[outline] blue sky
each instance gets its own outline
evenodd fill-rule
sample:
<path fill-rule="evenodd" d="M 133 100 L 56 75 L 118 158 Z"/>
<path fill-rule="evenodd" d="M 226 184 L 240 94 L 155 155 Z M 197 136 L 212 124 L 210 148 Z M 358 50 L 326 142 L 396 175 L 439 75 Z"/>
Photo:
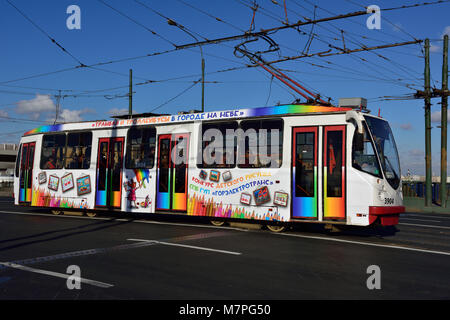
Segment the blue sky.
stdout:
<path fill-rule="evenodd" d="M 107 64 L 93 68 L 75 68 L 81 62 L 86 65 L 161 52 L 174 49 L 173 44 L 180 45 L 201 40 L 241 34 L 250 29 L 253 12 L 251 0 L 169 0 L 165 1 L 135 0 L 45 0 L 37 1 L 9 0 L 40 28 L 69 52 L 65 53 L 42 32 L 4 0 L 0 0 L 0 40 L 3 45 L 0 54 L 0 142 L 18 142 L 23 132 L 54 120 L 56 95 L 60 89 L 65 96 L 61 101 L 60 119 L 71 121 L 104 119 L 128 109 L 127 91 L 129 68 L 133 69 L 134 85 L 133 112 L 148 112 L 175 113 L 182 110 L 201 109 L 201 86 L 197 82 L 201 76 L 201 55 L 198 47 L 154 56 Z M 369 109 L 390 121 L 399 147 L 403 173 L 410 169 L 413 174 L 424 174 L 424 119 L 423 100 L 399 100 L 387 101 L 380 97 L 410 95 L 423 86 L 423 56 L 419 44 L 401 47 L 343 55 L 303 58 L 275 65 L 309 88 L 332 100 L 336 104 L 340 97 L 364 97 L 369 99 Z M 450 33 L 450 3 L 381 12 L 381 30 L 369 30 L 366 26 L 367 15 L 303 27 L 299 30 L 281 30 L 269 36 L 279 45 L 279 51 L 262 55 L 268 62 L 282 57 L 295 56 L 307 51 L 311 53 L 329 50 L 329 44 L 343 48 L 342 29 L 346 48 L 350 49 L 429 38 L 432 42 L 431 66 L 432 86 L 441 87 L 442 39 L 443 33 Z M 259 68 L 244 68 L 250 61 L 234 56 L 234 49 L 242 40 L 203 46 L 202 50 L 206 63 L 205 111 L 291 103 L 300 96 Z M 423 2 L 424 1 L 285 0 L 289 24 L 307 18 L 322 18 L 362 10 L 363 6 L 377 5 L 382 9 Z M 254 20 L 255 30 L 281 26 L 286 19 L 282 0 L 257 0 L 258 7 Z M 439 176 L 440 122 L 433 122 L 432 138 L 433 174 Z M 65 24 L 69 16 L 65 11 L 69 5 L 78 5 L 81 10 L 81 30 L 69 30 Z M 250 51 L 267 50 L 267 43 L 260 40 L 247 46 Z M 184 26 L 191 36 L 176 27 L 168 25 L 165 16 Z M 433 120 L 439 120 L 439 99 L 433 99 Z M 307 43 L 310 33 L 314 36 L 308 49 Z M 66 68 L 71 70 L 52 73 Z"/>

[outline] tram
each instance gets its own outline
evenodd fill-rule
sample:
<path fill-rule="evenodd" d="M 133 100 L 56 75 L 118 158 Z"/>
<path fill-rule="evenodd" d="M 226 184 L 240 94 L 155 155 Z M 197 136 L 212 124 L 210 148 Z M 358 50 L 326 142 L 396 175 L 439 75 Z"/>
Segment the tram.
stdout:
<path fill-rule="evenodd" d="M 404 212 L 399 158 L 393 134 L 386 120 L 359 109 L 320 105 L 293 104 L 270 107 L 226 110 L 213 112 L 196 112 L 173 115 L 146 115 L 139 117 L 41 126 L 25 133 L 21 139 L 16 164 L 14 182 L 15 205 L 48 208 L 56 215 L 68 210 L 80 210 L 92 216 L 105 211 L 116 212 L 145 213 L 209 217 L 214 224 L 219 225 L 230 220 L 253 221 L 267 225 L 273 231 L 280 231 L 289 224 L 301 222 L 341 225 L 367 226 L 377 223 L 386 226 L 398 224 L 399 213 Z"/>

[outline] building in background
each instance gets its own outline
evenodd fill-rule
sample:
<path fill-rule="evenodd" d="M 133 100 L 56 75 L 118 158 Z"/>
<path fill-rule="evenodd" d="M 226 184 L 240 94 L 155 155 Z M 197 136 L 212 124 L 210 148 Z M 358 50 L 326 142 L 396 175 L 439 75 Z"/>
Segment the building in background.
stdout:
<path fill-rule="evenodd" d="M 16 159 L 18 151 L 18 145 L 12 144 L 0 144 L 0 182 L 5 181 L 9 179 L 13 179 L 15 164 Z"/>

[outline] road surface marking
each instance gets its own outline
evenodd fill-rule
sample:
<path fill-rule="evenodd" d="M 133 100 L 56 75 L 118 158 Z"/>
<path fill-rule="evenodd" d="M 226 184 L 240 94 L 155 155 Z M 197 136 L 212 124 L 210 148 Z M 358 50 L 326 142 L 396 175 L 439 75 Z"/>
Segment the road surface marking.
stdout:
<path fill-rule="evenodd" d="M 405 216 L 409 216 L 426 217 L 442 219 L 450 219 L 450 216 L 430 216 L 427 214 L 405 214 Z"/>
<path fill-rule="evenodd" d="M 18 260 L 6 262 L 0 262 L 0 269 L 8 267 L 11 265 L 21 266 L 58 260 L 91 255 L 104 253 L 137 248 L 145 247 L 157 244 L 159 243 L 163 244 L 170 243 L 165 241 L 184 241 L 189 240 L 202 239 L 214 237 L 218 237 L 223 236 L 228 234 L 228 232 L 220 231 L 218 232 L 214 232 L 195 234 L 186 236 L 163 239 L 164 241 L 150 241 L 144 240 L 144 242 L 132 243 L 123 244 L 112 247 L 102 248 L 98 248 L 83 250 L 62 253 L 54 255 L 41 257 Z"/>
<path fill-rule="evenodd" d="M 149 242 L 154 244 L 158 244 L 170 246 L 184 247 L 187 248 L 199 250 L 209 251 L 227 254 L 236 255 L 241 255 L 242 253 L 224 250 L 215 249 L 211 248 L 188 245 L 183 244 L 166 242 L 154 240 L 136 239 L 128 239 L 126 240 L 130 241 Z"/>
<path fill-rule="evenodd" d="M 330 241 L 346 243 L 362 245 L 388 248 L 397 249 L 420 252 L 437 254 L 450 256 L 450 252 L 447 252 L 430 250 L 414 248 L 399 246 L 378 244 L 365 242 L 355 241 L 340 239 L 323 237 L 315 236 L 310 236 L 294 234 L 284 233 L 271 233 L 271 234 L 283 236 L 289 236 L 310 239 L 323 240 Z"/>
<path fill-rule="evenodd" d="M 48 256 L 39 257 L 26 259 L 7 262 L 0 262 L 0 270 L 5 267 L 8 267 L 4 264 L 28 265 L 58 260 L 65 259 L 82 256 L 91 255 L 110 252 L 115 251 L 136 248 L 147 246 L 152 244 L 139 243 L 135 244 L 125 244 L 107 248 L 99 248 L 83 250 L 64 253 Z"/>
<path fill-rule="evenodd" d="M 425 227 L 433 228 L 446 229 L 450 229 L 450 227 L 442 226 L 427 225 L 419 224 L 403 223 L 399 223 L 397 224 L 402 225 L 416 226 Z"/>
<path fill-rule="evenodd" d="M 0 265 L 10 268 L 18 269 L 24 271 L 41 274 L 60 278 L 68 279 L 71 275 L 45 270 L 33 268 L 18 264 L 7 262 L 0 262 Z M 114 286 L 114 285 L 94 280 L 83 278 L 80 277 L 80 282 L 91 285 L 103 288 L 109 288 Z"/>
<path fill-rule="evenodd" d="M 34 213 L 30 213 L 14 211 L 0 211 L 0 213 L 15 214 L 21 215 L 38 216 L 60 218 L 70 218 L 92 220 L 106 220 L 124 222 L 126 222 L 152 224 L 170 225 L 186 227 L 209 228 L 217 229 L 234 230 L 245 232 L 249 231 L 248 229 L 233 227 L 228 227 L 208 225 L 201 225 L 181 223 L 168 222 L 152 221 L 140 220 L 136 220 L 132 218 L 127 219 L 123 218 L 118 218 L 96 217 L 90 217 L 67 215 L 57 215 Z"/>
<path fill-rule="evenodd" d="M 401 217 L 401 220 L 407 220 L 418 221 L 433 222 L 439 223 L 442 221 L 434 220 L 423 219 L 409 218 L 405 218 Z"/>

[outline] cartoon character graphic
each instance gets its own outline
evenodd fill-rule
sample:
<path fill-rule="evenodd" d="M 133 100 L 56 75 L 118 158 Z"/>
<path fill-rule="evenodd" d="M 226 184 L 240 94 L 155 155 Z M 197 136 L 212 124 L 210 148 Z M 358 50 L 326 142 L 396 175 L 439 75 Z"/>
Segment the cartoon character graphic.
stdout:
<path fill-rule="evenodd" d="M 140 188 L 142 186 L 141 184 L 137 185 L 133 178 L 131 181 L 124 182 L 124 187 L 128 193 L 127 200 L 128 198 L 130 208 L 138 208 L 138 206 L 136 204 L 136 190 Z M 128 186 L 128 190 L 127 188 Z"/>
<path fill-rule="evenodd" d="M 145 208 L 149 207 L 149 206 L 151 203 L 151 201 L 148 195 L 147 195 L 144 202 L 141 203 L 141 207 Z"/>

